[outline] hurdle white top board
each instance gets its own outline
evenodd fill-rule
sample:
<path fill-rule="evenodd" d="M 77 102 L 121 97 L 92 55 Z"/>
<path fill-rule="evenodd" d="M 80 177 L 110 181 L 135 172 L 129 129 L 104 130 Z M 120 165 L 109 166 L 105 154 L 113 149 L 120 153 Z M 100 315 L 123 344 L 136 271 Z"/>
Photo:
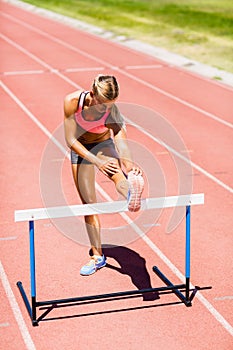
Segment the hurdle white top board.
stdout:
<path fill-rule="evenodd" d="M 124 201 L 102 202 L 90 204 L 86 204 L 66 206 L 62 206 L 43 208 L 20 210 L 15 210 L 15 222 L 31 221 L 48 219 L 69 217 L 74 216 L 94 215 L 95 214 L 110 214 L 128 211 L 127 201 L 125 199 Z M 204 193 L 198 194 L 192 194 L 188 195 L 172 196 L 156 198 L 147 198 L 142 200 L 141 205 L 141 210 L 155 209 L 182 206 L 188 206 L 195 205 L 204 204 Z"/>

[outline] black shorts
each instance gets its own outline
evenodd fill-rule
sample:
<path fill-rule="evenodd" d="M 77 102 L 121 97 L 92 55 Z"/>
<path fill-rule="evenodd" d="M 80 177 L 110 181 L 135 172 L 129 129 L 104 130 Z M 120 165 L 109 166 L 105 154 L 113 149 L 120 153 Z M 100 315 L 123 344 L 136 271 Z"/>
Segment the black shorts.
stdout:
<path fill-rule="evenodd" d="M 119 160 L 119 156 L 116 150 L 113 140 L 111 138 L 102 142 L 96 143 L 87 144 L 83 145 L 86 149 L 92 153 L 92 154 L 97 155 L 98 152 L 102 152 L 103 155 L 114 158 Z M 84 159 L 75 152 L 76 151 L 71 150 L 71 163 L 74 164 L 91 164 L 88 160 Z"/>

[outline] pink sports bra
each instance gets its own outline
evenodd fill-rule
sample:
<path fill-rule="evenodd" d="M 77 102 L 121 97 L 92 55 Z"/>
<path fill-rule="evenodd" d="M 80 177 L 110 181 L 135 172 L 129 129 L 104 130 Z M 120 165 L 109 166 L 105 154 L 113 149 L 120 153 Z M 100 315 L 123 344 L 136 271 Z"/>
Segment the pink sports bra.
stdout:
<path fill-rule="evenodd" d="M 84 119 L 82 113 L 84 103 L 86 95 L 87 95 L 88 91 L 86 91 L 81 93 L 78 104 L 78 109 L 76 113 L 75 114 L 75 118 L 77 123 L 80 127 L 86 131 L 93 133 L 99 134 L 103 133 L 109 129 L 105 126 L 105 124 L 108 117 L 109 117 L 110 111 L 106 111 L 104 115 L 99 119 L 97 120 L 89 121 Z"/>

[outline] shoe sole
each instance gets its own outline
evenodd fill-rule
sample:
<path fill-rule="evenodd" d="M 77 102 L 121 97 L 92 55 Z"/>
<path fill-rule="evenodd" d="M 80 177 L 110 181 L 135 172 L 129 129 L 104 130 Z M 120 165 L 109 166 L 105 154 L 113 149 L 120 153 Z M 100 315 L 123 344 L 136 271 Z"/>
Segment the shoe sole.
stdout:
<path fill-rule="evenodd" d="M 128 205 L 128 210 L 132 212 L 136 212 L 140 210 L 141 206 L 141 197 L 144 187 L 144 181 L 142 176 L 140 175 L 136 175 L 129 173 L 128 176 L 129 185 L 130 195 L 130 199 Z"/>

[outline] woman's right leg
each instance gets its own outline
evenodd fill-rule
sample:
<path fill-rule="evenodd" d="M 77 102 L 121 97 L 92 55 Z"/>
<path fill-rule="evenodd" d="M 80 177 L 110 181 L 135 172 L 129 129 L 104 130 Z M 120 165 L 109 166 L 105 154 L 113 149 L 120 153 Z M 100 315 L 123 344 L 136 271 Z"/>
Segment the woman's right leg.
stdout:
<path fill-rule="evenodd" d="M 94 165 L 90 164 L 72 164 L 72 171 L 75 184 L 83 204 L 88 204 L 97 202 L 95 187 L 95 172 Z M 85 217 L 85 222 L 93 254 L 97 256 L 99 255 L 102 256 L 101 240 L 100 233 L 100 223 L 98 215 L 90 215 Z"/>

